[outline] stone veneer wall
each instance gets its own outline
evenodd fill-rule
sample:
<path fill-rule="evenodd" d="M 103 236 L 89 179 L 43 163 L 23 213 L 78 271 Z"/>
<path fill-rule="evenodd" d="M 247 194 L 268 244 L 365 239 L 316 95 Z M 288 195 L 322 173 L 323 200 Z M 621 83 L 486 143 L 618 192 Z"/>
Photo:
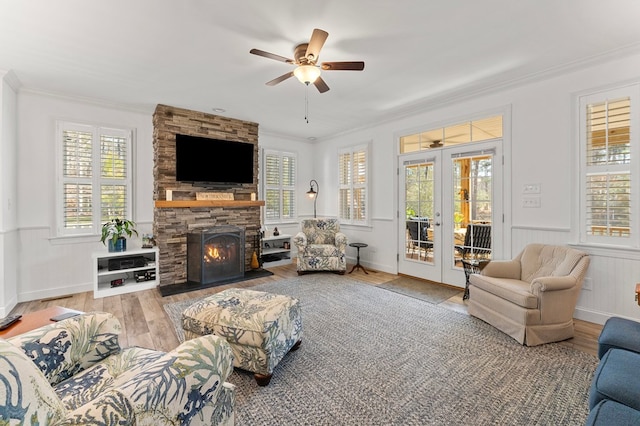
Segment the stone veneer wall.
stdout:
<path fill-rule="evenodd" d="M 153 115 L 154 181 L 154 201 L 166 199 L 166 190 L 173 190 L 173 200 L 195 200 L 197 192 L 213 191 L 234 193 L 235 200 L 250 200 L 252 192 L 257 194 L 258 170 L 258 124 L 199 112 L 162 105 L 158 105 Z M 153 230 L 156 243 L 159 249 L 159 286 L 186 282 L 186 245 L 187 233 L 193 230 L 203 229 L 218 225 L 234 225 L 245 229 L 245 271 L 250 269 L 251 256 L 254 250 L 260 226 L 260 207 L 219 207 L 155 208 Z M 175 181 L 175 134 L 182 134 L 250 143 L 254 145 L 254 183 L 230 188 L 214 188 Z M 212 158 L 212 168 L 219 161 L 233 161 L 232 159 Z"/>

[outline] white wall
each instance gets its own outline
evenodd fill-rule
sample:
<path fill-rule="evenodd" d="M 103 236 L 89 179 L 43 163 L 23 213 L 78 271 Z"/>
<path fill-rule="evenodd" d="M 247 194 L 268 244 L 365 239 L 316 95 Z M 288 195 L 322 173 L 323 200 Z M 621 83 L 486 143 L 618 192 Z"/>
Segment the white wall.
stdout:
<path fill-rule="evenodd" d="M 17 194 L 17 133 L 16 129 L 17 99 L 17 91 L 19 83 L 11 72 L 0 71 L 0 318 L 6 316 L 17 303 L 17 208 L 16 204 Z"/>
<path fill-rule="evenodd" d="M 151 232 L 153 217 L 153 175 L 152 118 L 151 113 L 140 112 L 26 91 L 20 91 L 18 98 L 18 210 L 18 240 L 20 249 L 18 260 L 18 299 L 22 301 L 62 295 L 92 289 L 92 252 L 105 250 L 97 235 L 83 238 L 57 238 L 55 227 L 56 214 L 55 189 L 55 122 L 60 119 L 65 120 L 135 128 L 134 175 L 135 198 L 133 208 L 133 220 L 137 222 L 139 234 Z M 132 245 L 140 244 L 139 240 L 133 240 Z"/>
<path fill-rule="evenodd" d="M 511 126 L 505 139 L 510 144 L 511 156 L 504 161 L 511 166 L 511 180 L 506 183 L 505 207 L 507 227 L 505 253 L 495 253 L 497 258 L 511 258 L 530 242 L 568 244 L 577 242 L 577 174 L 575 94 L 640 79 L 640 54 L 562 73 L 556 72 L 554 76 L 435 108 L 325 140 L 316 142 L 315 154 L 326 188 L 337 188 L 337 152 L 339 148 L 370 141 L 372 146 L 371 215 L 371 228 L 342 227 L 352 241 L 361 241 L 369 244 L 369 248 L 361 252 L 362 263 L 384 271 L 397 272 L 397 192 L 397 137 L 411 130 L 425 130 L 481 116 L 488 111 L 511 110 Z M 628 250 L 603 251 L 588 247 L 581 247 L 592 255 L 592 263 L 588 273 L 593 289 L 583 291 L 578 303 L 576 317 L 602 323 L 608 316 L 617 315 L 640 319 L 640 310 L 634 302 L 633 288 L 640 279 L 640 259 L 636 252 Z M 541 183 L 541 209 L 522 209 L 522 187 L 531 183 Z M 335 215 L 338 201 L 329 197 L 326 214 Z"/>

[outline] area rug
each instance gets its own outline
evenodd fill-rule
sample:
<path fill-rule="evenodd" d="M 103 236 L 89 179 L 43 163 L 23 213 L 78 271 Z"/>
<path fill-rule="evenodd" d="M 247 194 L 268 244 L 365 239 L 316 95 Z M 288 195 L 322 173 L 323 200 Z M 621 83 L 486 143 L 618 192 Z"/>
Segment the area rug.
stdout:
<path fill-rule="evenodd" d="M 408 277 L 400 277 L 377 286 L 378 287 L 435 304 L 440 303 L 460 293 L 464 293 L 462 289 L 457 289 L 422 280 L 413 279 Z"/>
<path fill-rule="evenodd" d="M 583 425 L 588 413 L 588 390 L 597 362 L 596 357 L 558 344 L 525 347 L 478 319 L 412 298 L 332 274 L 316 274 L 262 284 L 251 288 L 296 297 L 301 301 L 304 333 L 300 349 L 287 355 L 279 364 L 268 387 L 258 387 L 251 373 L 236 370 L 228 380 L 237 386 L 236 405 L 237 425 L 516 425 Z M 164 305 L 176 328 L 180 328 L 180 312 L 194 300 Z"/>

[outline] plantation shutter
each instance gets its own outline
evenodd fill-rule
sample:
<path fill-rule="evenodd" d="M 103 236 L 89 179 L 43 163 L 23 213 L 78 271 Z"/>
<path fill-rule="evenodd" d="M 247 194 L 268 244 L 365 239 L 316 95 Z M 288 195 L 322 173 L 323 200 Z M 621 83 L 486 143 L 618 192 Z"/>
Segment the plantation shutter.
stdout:
<path fill-rule="evenodd" d="M 295 220 L 297 215 L 296 200 L 296 196 L 297 162 L 295 154 L 276 151 L 267 150 L 264 154 L 265 221 L 270 222 L 291 221 Z"/>
<path fill-rule="evenodd" d="M 351 152 L 345 152 L 340 154 L 339 155 L 339 218 L 348 222 L 351 218 Z"/>
<path fill-rule="evenodd" d="M 343 221 L 349 223 L 358 223 L 363 224 L 367 222 L 368 218 L 367 205 L 368 183 L 367 146 L 359 146 L 350 148 L 339 153 L 338 163 L 339 171 L 339 218 Z"/>
<path fill-rule="evenodd" d="M 633 146 L 637 144 L 636 118 L 632 116 L 632 108 L 635 108 L 636 96 L 628 89 L 618 89 L 581 98 L 580 106 L 581 116 L 581 135 L 584 171 L 583 178 L 583 218 L 582 222 L 587 241 L 617 244 L 633 244 L 630 239 L 636 232 L 637 223 L 634 218 L 637 214 L 637 188 L 634 183 L 639 177 L 633 177 L 637 172 L 636 160 L 632 158 Z M 635 89 L 635 93 L 639 92 L 636 84 Z"/>
<path fill-rule="evenodd" d="M 364 221 L 366 218 L 366 184 L 367 182 L 366 151 L 361 150 L 353 152 L 353 215 L 352 219 L 355 221 Z"/>
<path fill-rule="evenodd" d="M 63 210 L 63 227 L 68 230 L 81 229 L 89 229 L 93 227 L 93 194 L 92 190 L 93 170 L 92 143 L 93 135 L 90 131 L 70 130 L 64 130 L 62 134 L 63 144 L 62 148 Z"/>
<path fill-rule="evenodd" d="M 280 217 L 280 156 L 273 153 L 267 153 L 265 157 L 265 217 L 266 221 L 277 221 Z"/>
<path fill-rule="evenodd" d="M 290 154 L 282 154 L 282 219 L 295 219 L 297 213 L 296 210 L 295 196 L 296 176 L 296 159 L 294 155 Z"/>
<path fill-rule="evenodd" d="M 126 137 L 113 136 L 106 134 L 101 134 L 100 139 L 101 201 L 101 222 L 103 223 L 114 218 L 125 218 L 128 210 L 127 199 L 127 160 L 128 146 Z"/>
<path fill-rule="evenodd" d="M 58 206 L 57 228 L 60 235 L 98 234 L 102 223 L 114 218 L 131 218 L 131 169 L 132 135 L 130 130 L 105 128 L 89 125 L 59 121 L 56 126 L 59 157 L 58 168 L 57 202 Z"/>

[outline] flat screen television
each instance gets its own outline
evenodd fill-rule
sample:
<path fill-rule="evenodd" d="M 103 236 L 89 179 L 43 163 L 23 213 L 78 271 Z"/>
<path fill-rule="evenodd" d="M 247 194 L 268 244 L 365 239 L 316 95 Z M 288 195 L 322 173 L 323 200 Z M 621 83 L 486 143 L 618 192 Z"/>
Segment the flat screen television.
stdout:
<path fill-rule="evenodd" d="M 199 182 L 221 185 L 227 185 L 250 184 L 254 182 L 254 144 L 186 135 L 176 134 L 176 181 Z"/>

